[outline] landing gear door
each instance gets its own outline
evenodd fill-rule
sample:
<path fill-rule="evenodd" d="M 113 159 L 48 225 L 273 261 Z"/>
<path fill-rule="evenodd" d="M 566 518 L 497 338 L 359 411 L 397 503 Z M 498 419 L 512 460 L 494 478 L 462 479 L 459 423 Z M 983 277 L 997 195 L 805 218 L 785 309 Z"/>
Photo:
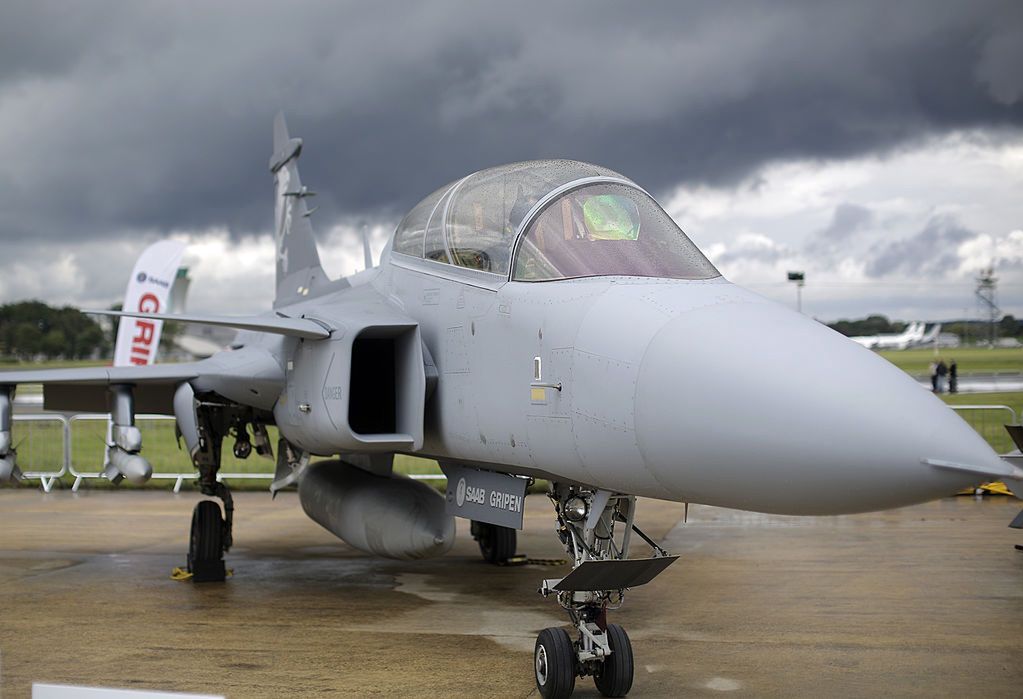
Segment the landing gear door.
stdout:
<path fill-rule="evenodd" d="M 447 477 L 446 510 L 448 514 L 480 522 L 521 530 L 523 521 L 523 509 L 528 479 L 505 474 L 464 467 L 452 464 L 441 464 L 441 468 Z"/>

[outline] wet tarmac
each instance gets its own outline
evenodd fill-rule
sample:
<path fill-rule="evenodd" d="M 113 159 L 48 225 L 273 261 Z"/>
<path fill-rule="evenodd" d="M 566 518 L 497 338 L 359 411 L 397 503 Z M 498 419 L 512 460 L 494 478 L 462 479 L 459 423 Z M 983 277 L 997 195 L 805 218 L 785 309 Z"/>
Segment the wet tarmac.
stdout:
<path fill-rule="evenodd" d="M 4 698 L 28 696 L 33 681 L 225 694 L 229 697 L 314 696 L 534 696 L 531 649 L 538 629 L 564 621 L 555 603 L 535 594 L 540 579 L 565 575 L 567 567 L 494 567 L 483 563 L 462 521 L 456 547 L 442 559 L 412 563 L 371 559 L 353 550 L 304 517 L 294 494 L 239 493 L 234 548 L 228 557 L 235 576 L 222 585 L 171 581 L 170 569 L 183 563 L 189 517 L 197 495 L 160 492 L 40 492 L 0 490 L 0 686 Z M 770 697 L 955 696 L 1017 697 L 1023 694 L 1023 553 L 1013 549 L 1023 532 L 1005 528 L 1021 504 L 1013 499 L 960 497 L 891 512 L 832 518 L 789 518 L 693 506 L 683 526 L 681 505 L 642 500 L 638 524 L 682 558 L 652 583 L 629 593 L 625 607 L 611 617 L 629 631 L 636 653 L 635 697 L 698 696 Z M 519 550 L 537 558 L 560 557 L 547 498 L 530 495 Z M 580 680 L 577 696 L 597 696 L 591 682 Z"/>

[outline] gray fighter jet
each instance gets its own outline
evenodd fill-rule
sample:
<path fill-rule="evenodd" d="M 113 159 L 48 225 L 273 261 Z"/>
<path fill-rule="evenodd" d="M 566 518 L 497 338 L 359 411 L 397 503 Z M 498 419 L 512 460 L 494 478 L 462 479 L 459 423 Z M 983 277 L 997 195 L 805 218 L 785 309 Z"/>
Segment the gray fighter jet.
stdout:
<path fill-rule="evenodd" d="M 372 554 L 402 559 L 442 555 L 452 546 L 455 514 L 469 519 L 484 558 L 496 563 L 513 557 L 527 484 L 547 479 L 560 539 L 575 565 L 566 578 L 541 581 L 540 592 L 566 609 L 573 627 L 542 630 L 535 645 L 535 680 L 543 697 L 569 696 L 579 676 L 591 675 L 605 696 L 624 696 L 633 684 L 633 651 L 624 629 L 606 620 L 628 589 L 646 583 L 675 560 L 634 526 L 637 496 L 793 515 L 839 514 L 891 508 L 947 495 L 981 480 L 1021 478 L 1023 471 L 999 458 L 965 422 L 901 371 L 823 325 L 726 281 L 646 191 L 630 180 L 604 167 L 564 160 L 523 162 L 477 172 L 437 190 L 408 212 L 384 250 L 379 265 L 347 278 L 330 280 L 321 268 L 297 161 L 303 145 L 277 117 L 270 169 L 275 179 L 276 295 L 272 310 L 255 317 L 176 316 L 172 319 L 239 329 L 234 346 L 203 361 L 181 364 L 0 373 L 0 478 L 18 477 L 11 433 L 11 403 L 16 383 L 42 383 L 45 408 L 63 411 L 111 411 L 114 424 L 108 478 L 143 483 L 151 474 L 134 421 L 135 411 L 174 415 L 205 494 L 224 500 L 202 500 L 193 512 L 189 565 L 196 579 L 224 579 L 223 553 L 231 547 L 233 506 L 228 488 L 217 480 L 222 442 L 231 439 L 236 456 L 271 452 L 266 425 L 277 425 L 275 491 L 297 482 L 301 504 L 310 517 L 353 546 Z M 447 496 L 391 471 L 394 453 L 437 458 L 448 477 Z M 629 558 L 630 544 L 641 539 L 652 548 L 650 556 Z M 338 457 L 310 464 L 313 455 Z"/>

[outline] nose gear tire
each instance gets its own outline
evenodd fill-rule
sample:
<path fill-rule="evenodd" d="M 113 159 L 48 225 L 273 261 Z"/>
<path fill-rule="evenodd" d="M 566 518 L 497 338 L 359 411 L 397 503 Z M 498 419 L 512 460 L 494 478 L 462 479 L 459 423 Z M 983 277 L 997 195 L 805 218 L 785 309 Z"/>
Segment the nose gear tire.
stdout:
<path fill-rule="evenodd" d="M 541 631 L 536 641 L 534 652 L 534 668 L 537 688 L 544 699 L 567 699 L 574 691 L 577 671 L 576 666 L 576 651 L 568 634 L 563 628 L 549 627 Z"/>
<path fill-rule="evenodd" d="M 604 659 L 599 674 L 594 676 L 594 682 L 599 692 L 606 697 L 625 697 L 631 688 L 634 676 L 634 661 L 631 643 L 624 629 L 618 624 L 608 624 L 606 633 L 609 645 L 612 652 L 610 656 Z"/>

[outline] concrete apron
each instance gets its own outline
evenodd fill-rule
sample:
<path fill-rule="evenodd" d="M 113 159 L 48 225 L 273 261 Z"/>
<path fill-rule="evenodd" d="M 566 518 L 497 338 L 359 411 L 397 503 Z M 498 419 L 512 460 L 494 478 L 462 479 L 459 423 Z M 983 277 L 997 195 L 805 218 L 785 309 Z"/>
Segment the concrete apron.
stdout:
<path fill-rule="evenodd" d="M 32 681 L 226 694 L 230 697 L 331 695 L 534 696 L 531 651 L 538 630 L 565 622 L 558 606 L 534 593 L 541 578 L 565 575 L 569 568 L 500 568 L 483 564 L 462 520 L 454 549 L 440 560 L 397 562 L 366 558 L 305 518 L 294 494 L 238 493 L 234 549 L 227 558 L 236 575 L 224 584 L 197 585 L 169 580 L 170 570 L 184 562 L 190 513 L 198 495 L 160 492 L 88 492 L 79 494 L 0 490 L 0 689 L 5 696 L 27 696 Z M 682 559 L 649 585 L 629 592 L 624 609 L 610 616 L 631 635 L 636 655 L 636 678 L 631 696 L 919 696 L 954 695 L 1018 696 L 1023 686 L 1023 554 L 1013 549 L 1023 533 L 1005 527 L 1020 506 L 1014 499 L 961 497 L 885 513 L 829 518 L 788 518 L 693 506 L 683 527 L 681 505 L 642 500 L 637 523 Z M 536 558 L 562 557 L 546 497 L 529 496 L 518 550 Z M 591 681 L 581 679 L 577 696 L 597 696 Z"/>

